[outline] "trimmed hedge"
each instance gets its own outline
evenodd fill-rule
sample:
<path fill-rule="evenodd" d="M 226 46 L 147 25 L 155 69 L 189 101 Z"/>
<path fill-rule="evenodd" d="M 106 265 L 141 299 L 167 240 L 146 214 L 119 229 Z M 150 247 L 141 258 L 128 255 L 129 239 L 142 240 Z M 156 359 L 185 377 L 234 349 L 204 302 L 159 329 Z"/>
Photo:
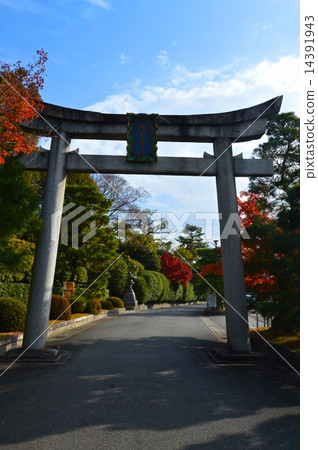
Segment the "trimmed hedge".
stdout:
<path fill-rule="evenodd" d="M 146 303 L 150 302 L 154 303 L 171 302 L 188 302 L 194 300 L 194 291 L 193 286 L 190 282 L 185 286 L 177 284 L 172 284 L 172 282 L 161 273 L 159 272 L 145 270 L 141 272 L 139 277 L 137 277 L 133 286 L 137 299 L 139 303 Z"/>
<path fill-rule="evenodd" d="M 94 298 L 87 301 L 86 312 L 88 312 L 90 314 L 97 315 L 101 313 L 102 307 L 100 299 L 96 298 Z"/>
<path fill-rule="evenodd" d="M 146 270 L 141 272 L 141 275 L 145 280 L 147 288 L 146 301 L 147 302 L 151 301 L 152 302 L 159 302 L 160 296 L 162 290 L 162 286 L 161 281 L 159 277 L 157 277 L 157 273 L 153 271 Z"/>
<path fill-rule="evenodd" d="M 187 283 L 189 284 L 183 286 L 183 296 L 182 298 L 183 302 L 188 302 L 193 301 L 195 297 L 194 294 L 194 289 L 192 284 L 191 283 Z"/>
<path fill-rule="evenodd" d="M 109 297 L 107 300 L 111 302 L 114 308 L 124 308 L 124 305 L 123 300 L 117 297 Z"/>
<path fill-rule="evenodd" d="M 20 301 L 13 298 L 0 298 L 0 332 L 4 332 L 23 331 L 25 325 L 27 307 Z"/>
<path fill-rule="evenodd" d="M 108 281 L 108 289 L 111 296 L 122 298 L 124 295 L 127 287 L 128 279 L 128 268 L 126 263 L 123 259 L 119 259 L 110 269 L 110 277 Z"/>
<path fill-rule="evenodd" d="M 0 282 L 0 297 L 9 298 L 13 298 L 20 301 L 26 305 L 28 304 L 29 295 L 30 289 L 30 284 L 20 283 L 4 283 Z"/>
<path fill-rule="evenodd" d="M 136 295 L 137 300 L 139 304 L 143 304 L 147 302 L 148 293 L 147 284 L 145 280 L 142 276 L 138 276 L 134 281 L 133 289 Z"/>
<path fill-rule="evenodd" d="M 174 301 L 177 302 L 182 302 L 183 298 L 183 286 L 179 284 L 175 285 L 173 285 L 174 295 Z"/>
<path fill-rule="evenodd" d="M 70 320 L 71 318 L 71 310 L 70 303 L 65 297 L 56 295 L 53 295 L 52 298 L 51 303 L 50 316 L 50 320 Z"/>
<path fill-rule="evenodd" d="M 79 296 L 74 295 L 74 296 L 69 299 L 71 300 L 69 300 L 71 304 L 72 314 L 83 313 L 85 310 L 86 309 L 88 300 L 83 296 L 77 297 Z"/>
<path fill-rule="evenodd" d="M 101 300 L 101 303 L 102 309 L 107 310 L 112 310 L 114 307 L 112 302 L 108 299 L 106 300 Z"/>

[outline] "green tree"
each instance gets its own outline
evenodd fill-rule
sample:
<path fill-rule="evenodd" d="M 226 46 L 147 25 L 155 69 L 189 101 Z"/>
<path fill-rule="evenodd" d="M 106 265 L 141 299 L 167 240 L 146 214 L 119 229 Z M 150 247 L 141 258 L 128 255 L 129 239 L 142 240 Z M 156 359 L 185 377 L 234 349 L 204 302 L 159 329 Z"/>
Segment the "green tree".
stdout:
<path fill-rule="evenodd" d="M 271 211 L 277 212 L 287 201 L 287 190 L 299 182 L 300 172 L 299 164 L 300 152 L 300 119 L 292 112 L 280 114 L 268 122 L 266 133 L 268 137 L 267 142 L 260 144 L 253 152 L 253 156 L 257 158 L 272 159 L 274 163 L 274 177 L 250 177 L 249 192 L 260 195 L 260 201 L 263 207 Z"/>
<path fill-rule="evenodd" d="M 214 247 L 216 248 L 204 248 L 198 249 L 198 256 L 195 264 L 195 268 L 197 272 L 192 281 L 194 288 L 195 295 L 203 300 L 205 300 L 207 290 L 209 290 L 211 286 L 223 295 L 223 280 L 221 274 L 217 273 L 221 271 L 221 263 L 220 248 Z M 202 275 L 202 277 L 198 275 L 198 273 Z"/>
<path fill-rule="evenodd" d="M 117 240 L 114 231 L 109 225 L 108 211 L 111 204 L 111 200 L 105 198 L 100 191 L 92 178 L 87 174 L 69 174 L 67 180 L 64 204 L 65 206 L 72 202 L 77 206 L 82 206 L 89 210 L 95 211 L 95 214 L 81 224 L 78 237 L 79 249 L 72 248 L 71 243 L 72 241 L 71 230 L 69 230 L 68 246 L 60 244 L 57 260 L 55 283 L 60 284 L 64 281 L 75 281 L 78 274 L 78 267 L 85 267 L 87 274 L 87 285 L 94 284 L 90 290 L 92 295 L 97 292 L 106 287 L 109 276 L 109 271 L 105 269 L 112 264 L 116 257 Z M 90 232 L 90 225 L 93 220 L 97 221 L 95 235 L 82 245 L 83 237 Z M 105 271 L 101 277 L 100 275 Z"/>
<path fill-rule="evenodd" d="M 146 270 L 160 271 L 160 259 L 157 253 L 158 249 L 158 245 L 152 235 L 147 235 L 135 233 L 128 230 L 126 232 L 126 240 L 121 242 L 119 246 L 119 251 L 123 252 L 127 255 L 132 259 L 137 261 L 143 265 Z"/>
<path fill-rule="evenodd" d="M 10 282 L 17 281 L 27 281 L 30 279 L 36 238 L 42 222 L 39 218 L 40 203 L 41 199 L 38 189 L 38 185 L 39 175 L 31 173 L 25 171 L 24 166 L 20 163 L 16 157 L 7 157 L 5 165 L 0 165 L 0 266 L 1 280 Z"/>
<path fill-rule="evenodd" d="M 300 219 L 299 210 L 299 178 L 300 174 L 299 161 L 300 146 L 299 141 L 300 135 L 299 118 L 292 112 L 280 114 L 268 122 L 267 131 L 268 141 L 260 145 L 253 153 L 254 157 L 268 158 L 274 160 L 274 177 L 254 177 L 250 179 L 249 190 L 249 197 L 252 203 L 248 209 L 252 219 L 248 225 L 248 230 L 251 240 L 244 243 L 245 249 L 245 268 L 250 275 L 250 281 L 258 280 L 255 287 L 259 293 L 260 300 L 271 298 L 271 302 L 265 307 L 272 307 L 272 312 L 275 316 L 272 326 L 295 331 L 299 326 L 299 223 Z M 270 287 L 272 282 L 271 293 L 268 289 L 263 292 L 260 282 L 263 273 L 263 281 Z"/>
<path fill-rule="evenodd" d="M 277 228 L 273 238 L 273 252 L 279 256 L 273 260 L 273 271 L 278 281 L 280 288 L 276 296 L 276 316 L 273 325 L 279 328 L 290 330 L 299 330 L 299 325 L 300 308 L 299 304 L 300 288 L 300 235 L 299 231 L 300 223 L 300 185 L 298 183 L 287 191 L 286 205 L 282 208 L 277 217 Z"/>
<path fill-rule="evenodd" d="M 182 231 L 183 235 L 181 235 L 176 239 L 180 244 L 180 246 L 187 250 L 192 254 L 195 259 L 197 255 L 197 250 L 200 248 L 207 248 L 208 244 L 202 239 L 204 234 L 201 227 L 189 224 L 186 224 Z"/>

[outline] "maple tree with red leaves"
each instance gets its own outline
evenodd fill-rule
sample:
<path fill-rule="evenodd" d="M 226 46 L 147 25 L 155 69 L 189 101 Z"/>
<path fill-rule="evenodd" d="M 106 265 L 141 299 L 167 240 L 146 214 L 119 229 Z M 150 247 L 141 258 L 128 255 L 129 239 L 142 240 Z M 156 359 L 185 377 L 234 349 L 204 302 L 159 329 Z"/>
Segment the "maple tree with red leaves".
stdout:
<path fill-rule="evenodd" d="M 253 292 L 266 297 L 275 291 L 277 287 L 277 278 L 264 268 L 269 259 L 272 260 L 273 254 L 271 251 L 271 232 L 268 237 L 262 235 L 262 244 L 260 245 L 259 235 L 254 239 L 242 240 L 242 251 L 245 270 L 245 283 L 248 292 Z M 238 198 L 238 208 L 241 221 L 245 228 L 249 228 L 253 226 L 255 231 L 260 225 L 264 231 L 267 225 L 268 231 L 273 231 L 277 226 L 276 221 L 265 212 L 259 209 L 258 205 L 259 195 L 244 191 L 240 192 L 241 198 Z M 201 265 L 199 277 L 208 279 L 209 275 L 213 275 L 220 278 L 223 276 L 222 265 L 221 260 L 212 264 Z"/>
<path fill-rule="evenodd" d="M 209 264 L 201 266 L 199 276 L 203 278 L 210 274 L 214 274 L 215 276 L 222 277 L 223 275 L 222 266 L 221 262 L 216 263 L 210 264 Z"/>
<path fill-rule="evenodd" d="M 39 91 L 43 88 L 44 80 L 43 75 L 45 71 L 45 64 L 47 60 L 47 53 L 42 49 L 37 51 L 37 59 L 34 64 L 29 64 L 24 68 L 19 61 L 12 65 L 4 62 L 0 63 L 0 164 L 4 164 L 7 156 L 15 156 L 21 153 L 29 154 L 36 150 L 37 140 L 36 136 L 24 131 L 21 125 L 22 122 L 29 122 L 38 116 L 38 112 L 44 108 Z"/>
<path fill-rule="evenodd" d="M 260 195 L 242 190 L 238 199 L 238 209 L 239 215 L 245 228 L 249 229 L 248 233 L 251 235 L 251 239 L 242 239 L 242 249 L 245 272 L 245 282 L 247 290 L 256 294 L 260 297 L 266 298 L 275 292 L 278 288 L 277 279 L 268 269 L 272 266 L 273 259 L 279 255 L 273 255 L 272 246 L 273 233 L 278 230 L 277 221 L 266 211 L 260 209 L 259 204 Z"/>
<path fill-rule="evenodd" d="M 161 272 L 169 279 L 174 283 L 178 283 L 182 285 L 187 285 L 192 278 L 192 270 L 187 264 L 182 262 L 176 257 L 171 255 L 167 252 L 166 252 L 160 256 L 161 261 Z"/>

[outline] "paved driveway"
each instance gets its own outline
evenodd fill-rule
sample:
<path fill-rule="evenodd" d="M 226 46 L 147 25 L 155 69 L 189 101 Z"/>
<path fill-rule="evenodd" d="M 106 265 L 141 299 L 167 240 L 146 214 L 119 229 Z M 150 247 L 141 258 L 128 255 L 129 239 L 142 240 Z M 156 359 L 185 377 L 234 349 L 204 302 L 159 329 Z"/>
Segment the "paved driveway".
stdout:
<path fill-rule="evenodd" d="M 112 449 L 116 450 L 205 449 L 299 449 L 299 404 L 297 375 L 279 366 L 261 362 L 245 365 L 217 365 L 206 355 L 209 349 L 223 344 L 220 339 L 201 318 L 203 312 L 202 305 L 140 312 L 129 312 L 100 322 L 59 342 L 62 348 L 73 352 L 69 361 L 61 363 L 33 363 L 17 364 L 0 377 L 0 443 L 0 449 Z"/>

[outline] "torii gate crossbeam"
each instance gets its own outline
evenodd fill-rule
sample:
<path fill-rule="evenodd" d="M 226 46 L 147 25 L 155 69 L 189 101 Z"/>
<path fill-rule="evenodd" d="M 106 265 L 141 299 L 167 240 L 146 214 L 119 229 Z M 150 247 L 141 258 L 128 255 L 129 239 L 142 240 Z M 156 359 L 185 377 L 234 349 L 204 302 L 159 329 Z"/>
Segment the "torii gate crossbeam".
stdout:
<path fill-rule="evenodd" d="M 47 175 L 41 216 L 43 223 L 36 249 L 23 345 L 23 349 L 41 350 L 45 345 L 58 246 L 58 233 L 53 240 L 54 232 L 53 227 L 60 228 L 67 172 L 89 172 L 125 174 L 152 174 L 173 175 L 216 176 L 218 205 L 221 214 L 220 225 L 221 236 L 231 214 L 238 215 L 235 180 L 235 176 L 271 176 L 273 172 L 272 160 L 246 160 L 232 155 L 232 143 L 259 139 L 264 133 L 268 120 L 276 116 L 280 109 L 282 100 L 282 95 L 253 107 L 225 113 L 187 116 L 159 116 L 158 141 L 185 142 L 207 142 L 213 144 L 214 156 L 206 155 L 202 158 L 158 157 L 158 161 L 153 163 L 142 163 L 126 161 L 122 156 L 82 155 L 70 151 L 71 138 L 90 139 L 127 140 L 126 115 L 106 114 L 87 111 L 82 111 L 46 104 L 41 116 L 28 124 L 24 124 L 25 129 L 43 136 L 52 135 L 51 150 L 28 156 L 24 156 L 22 160 L 28 170 L 47 170 Z M 221 239 L 224 294 L 227 302 L 226 313 L 227 334 L 229 349 L 236 352 L 249 352 L 250 348 L 248 323 L 241 244 L 241 235 L 237 233 Z"/>

